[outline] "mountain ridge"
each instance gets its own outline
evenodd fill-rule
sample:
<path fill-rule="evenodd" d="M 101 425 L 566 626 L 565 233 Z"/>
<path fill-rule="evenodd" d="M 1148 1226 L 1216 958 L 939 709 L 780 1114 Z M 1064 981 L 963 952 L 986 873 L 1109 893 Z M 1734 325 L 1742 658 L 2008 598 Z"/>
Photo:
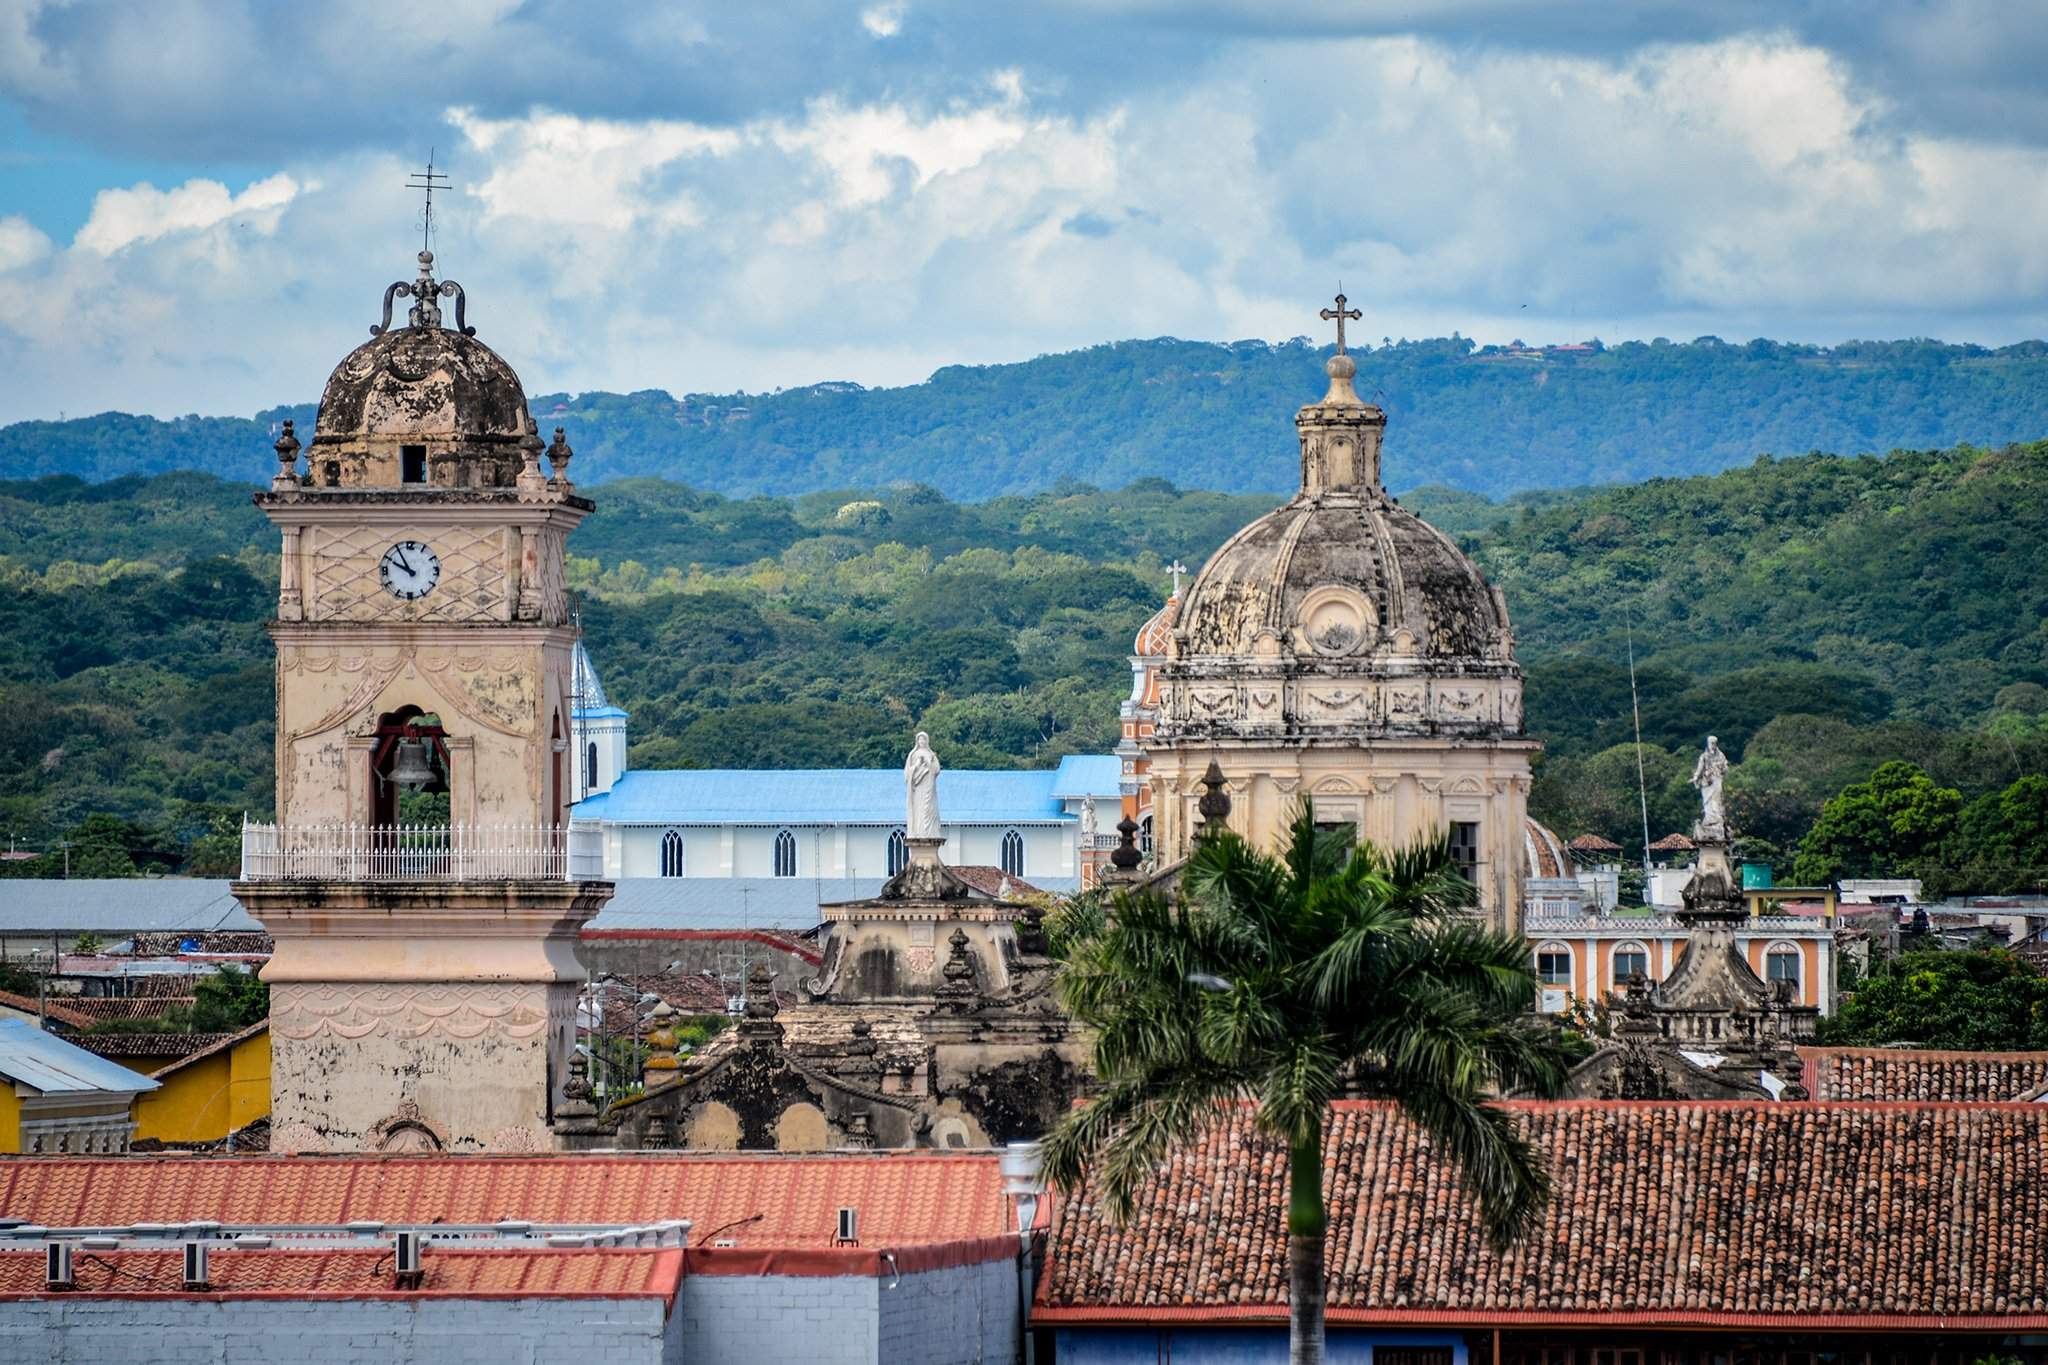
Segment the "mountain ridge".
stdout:
<path fill-rule="evenodd" d="M 581 483 L 656 476 L 733 497 L 924 484 L 957 501 L 1034 493 L 1076 484 L 1115 489 L 1149 477 L 1227 493 L 1289 491 L 1296 476 L 1290 414 L 1321 393 L 1328 349 L 1297 339 L 1216 343 L 1161 338 L 1117 342 L 1000 365 L 943 367 L 921 384 L 879 389 L 831 380 L 769 393 L 539 393 L 530 400 L 538 423 L 566 427 Z M 1918 339 L 1819 346 L 1763 341 L 1629 342 L 1610 347 L 1484 347 L 1458 336 L 1357 349 L 1360 391 L 1389 408 L 1386 483 L 1397 491 L 1433 483 L 1499 498 L 1515 492 L 1714 473 L 1768 455 L 2006 445 L 2048 433 L 2048 343 L 2031 341 L 1996 349 Z M 118 413 L 0 427 L 0 466 L 17 479 L 69 473 L 91 481 L 195 467 L 247 481 L 268 477 L 274 424 L 289 416 L 309 428 L 314 408 L 302 403 L 242 417 L 150 418 Z"/>

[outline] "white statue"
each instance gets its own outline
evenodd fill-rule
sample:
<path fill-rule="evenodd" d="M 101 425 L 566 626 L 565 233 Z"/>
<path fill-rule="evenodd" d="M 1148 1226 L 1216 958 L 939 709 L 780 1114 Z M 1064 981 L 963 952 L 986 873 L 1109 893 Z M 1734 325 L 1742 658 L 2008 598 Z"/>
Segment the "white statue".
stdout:
<path fill-rule="evenodd" d="M 1097 817 L 1095 803 L 1092 798 L 1084 798 L 1080 814 L 1080 831 L 1082 838 L 1082 847 L 1086 849 L 1094 846 L 1097 833 Z"/>
<path fill-rule="evenodd" d="M 938 839 L 942 837 L 938 804 L 938 778 L 942 765 L 931 747 L 927 732 L 919 732 L 903 766 L 907 800 L 906 837 L 912 839 Z"/>
<path fill-rule="evenodd" d="M 1729 763 L 1725 753 L 1719 749 L 1716 736 L 1709 735 L 1703 752 L 1697 762 L 1690 782 L 1701 792 L 1702 812 L 1699 833 L 1702 837 L 1725 840 L 1728 836 L 1723 786 Z"/>

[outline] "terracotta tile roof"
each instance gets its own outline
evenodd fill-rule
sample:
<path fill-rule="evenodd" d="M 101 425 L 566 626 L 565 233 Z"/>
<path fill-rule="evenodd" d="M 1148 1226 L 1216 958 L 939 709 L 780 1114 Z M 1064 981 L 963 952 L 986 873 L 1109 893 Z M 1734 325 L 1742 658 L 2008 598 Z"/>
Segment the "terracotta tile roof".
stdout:
<path fill-rule="evenodd" d="M 50 1021 L 76 1028 L 88 1027 L 95 1020 L 91 1016 L 72 1007 L 71 1003 L 58 999 L 47 999 L 43 1007 Z M 35 997 L 0 990 L 0 1005 L 25 1014 L 31 1018 L 37 1017 L 39 1006 Z"/>
<path fill-rule="evenodd" d="M 105 1057 L 158 1058 L 175 1059 L 212 1047 L 234 1036 L 230 1033 L 179 1033 L 114 1032 L 102 1034 L 73 1034 L 70 1040 L 86 1050 Z"/>
<path fill-rule="evenodd" d="M 546 1223 L 630 1224 L 673 1218 L 691 1219 L 699 1235 L 760 1212 L 765 1218 L 727 1233 L 742 1246 L 821 1247 L 831 1243 L 837 1207 L 858 1208 L 864 1245 L 901 1246 L 997 1235 L 1015 1228 L 995 1153 L 902 1152 L 844 1154 L 699 1153 L 561 1154 L 515 1156 L 189 1156 L 22 1158 L 0 1162 L 0 1215 L 52 1226 L 109 1226 L 208 1219 L 231 1223 L 340 1223 L 367 1218 L 392 1223 L 489 1223 L 512 1217 Z"/>
<path fill-rule="evenodd" d="M 388 1249 L 213 1250 L 207 1259 L 211 1292 L 193 1295 L 181 1287 L 181 1250 L 80 1253 L 75 1262 L 78 1295 L 97 1297 L 328 1298 L 659 1298 L 672 1304 L 683 1273 L 682 1249 L 526 1249 L 453 1250 L 429 1248 L 422 1258 L 423 1279 L 419 1289 L 395 1289 Z M 40 1248 L 32 1251 L 0 1251 L 0 1300 L 45 1296 L 45 1260 Z"/>
<path fill-rule="evenodd" d="M 248 1039 L 268 1033 L 269 1021 L 267 1017 L 239 1031 L 218 1036 L 217 1041 L 185 1055 L 163 1067 L 151 1072 L 152 1077 L 161 1078 L 193 1063 L 227 1050 Z"/>
<path fill-rule="evenodd" d="M 1577 836 L 1568 842 L 1567 847 L 1574 851 L 1594 853 L 1618 853 L 1622 851 L 1621 846 L 1596 834 L 1587 833 Z"/>
<path fill-rule="evenodd" d="M 1798 1052 L 1805 1064 L 1804 1085 L 1815 1100 L 1862 1101 L 2018 1101 L 2048 1082 L 2048 1051 L 1992 1053 L 1886 1048 L 1801 1048 Z"/>
<path fill-rule="evenodd" d="M 1022 896 L 1047 894 L 1039 887 L 996 866 L 984 865 L 963 865 L 949 867 L 954 874 L 977 890 L 998 899 L 1012 899 Z"/>
<path fill-rule="evenodd" d="M 195 996 L 180 995 L 120 998 L 106 997 L 67 997 L 66 1006 L 84 1017 L 89 1023 L 128 1019 L 159 1019 L 174 1008 L 190 1008 L 195 1002 Z"/>
<path fill-rule="evenodd" d="M 213 932 L 139 932 L 133 938 L 133 952 L 138 956 L 170 956 L 180 954 L 183 943 L 194 942 L 197 946 L 195 951 L 205 954 L 267 954 L 273 952 L 273 942 L 269 934 L 255 931 L 217 931 Z"/>
<path fill-rule="evenodd" d="M 1585 1102 L 1509 1105 L 1547 1154 L 1558 1193 L 1535 1234 L 1504 1257 L 1488 1251 L 1454 1173 L 1391 1105 L 1342 1103 L 1332 1118 L 1327 1147 L 1329 1304 L 1332 1321 L 1485 1325 L 1580 1322 L 1739 1326 L 1927 1324 L 1938 1316 L 1957 1329 L 1977 1320 L 2010 1330 L 2048 1327 L 2048 1219 L 2048 1106 Z M 1122 1229 L 1097 1212 L 1086 1188 L 1059 1203 L 1035 1314 L 1046 1322 L 1285 1318 L 1284 1152 L 1253 1132 L 1251 1110 L 1237 1106 L 1204 1142 L 1171 1158 Z"/>
<path fill-rule="evenodd" d="M 1673 833 L 1665 836 L 1648 845 L 1649 851 L 1693 851 L 1696 847 L 1694 841 L 1681 833 Z"/>

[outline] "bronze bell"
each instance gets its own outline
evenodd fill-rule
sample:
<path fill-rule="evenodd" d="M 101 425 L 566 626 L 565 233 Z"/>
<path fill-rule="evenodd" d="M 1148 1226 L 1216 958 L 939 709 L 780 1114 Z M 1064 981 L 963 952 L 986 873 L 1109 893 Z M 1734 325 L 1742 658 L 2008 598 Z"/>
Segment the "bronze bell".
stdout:
<path fill-rule="evenodd" d="M 396 759 L 390 779 L 408 790 L 417 791 L 437 781 L 438 775 L 432 765 L 428 740 L 416 737 L 404 737 L 397 742 Z"/>

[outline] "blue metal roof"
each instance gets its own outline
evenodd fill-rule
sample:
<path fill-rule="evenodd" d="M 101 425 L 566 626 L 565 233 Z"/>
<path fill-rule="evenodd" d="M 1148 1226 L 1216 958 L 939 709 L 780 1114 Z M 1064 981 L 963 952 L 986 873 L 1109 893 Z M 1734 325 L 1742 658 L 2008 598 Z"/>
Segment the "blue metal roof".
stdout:
<path fill-rule="evenodd" d="M 1120 798 L 1122 774 L 1121 762 L 1116 755 L 1068 755 L 1061 759 L 1054 775 L 1053 794 L 1059 798 Z"/>
<path fill-rule="evenodd" d="M 802 931 L 820 925 L 819 904 L 870 898 L 881 889 L 883 878 L 680 877 L 676 878 L 624 878 L 614 883 L 614 896 L 586 927 L 591 931 L 776 929 Z"/>
<path fill-rule="evenodd" d="M 622 775 L 608 793 L 575 804 L 573 818 L 625 824 L 902 824 L 906 813 L 903 774 L 897 769 L 806 769 L 802 770 L 631 770 Z M 938 783 L 941 820 L 949 824 L 1017 824 L 1070 822 L 1059 802 L 1063 795 L 1116 795 L 1118 762 L 1112 755 L 1064 759 L 1059 769 L 1027 771 L 943 770 Z"/>
<path fill-rule="evenodd" d="M 72 1093 L 143 1093 L 158 1088 L 160 1083 L 52 1035 L 27 1020 L 0 1018 L 0 1075 L 45 1094 Z"/>

